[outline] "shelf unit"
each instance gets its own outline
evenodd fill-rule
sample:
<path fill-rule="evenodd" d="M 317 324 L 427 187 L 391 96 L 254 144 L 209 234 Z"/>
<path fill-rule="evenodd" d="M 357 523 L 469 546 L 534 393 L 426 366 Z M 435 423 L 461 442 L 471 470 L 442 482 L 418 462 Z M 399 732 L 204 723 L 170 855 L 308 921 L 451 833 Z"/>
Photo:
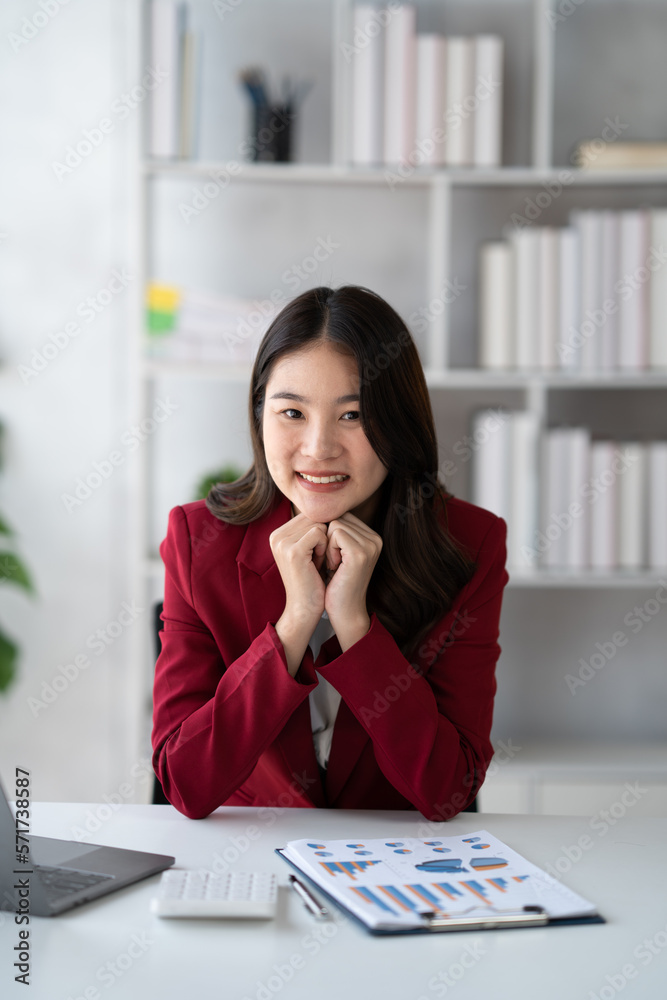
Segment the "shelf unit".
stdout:
<path fill-rule="evenodd" d="M 444 4 L 441 0 L 416 0 L 419 21 L 446 34 L 472 34 L 489 30 L 503 35 L 507 46 L 504 123 L 507 127 L 502 168 L 415 168 L 395 187 L 393 207 L 397 212 L 401 197 L 416 195 L 423 200 L 425 262 L 423 284 L 416 301 L 427 305 L 440 300 L 443 279 L 461 274 L 474 287 L 475 249 L 482 240 L 502 236 L 500 221 L 509 219 L 523 198 L 568 174 L 562 193 L 541 215 L 538 224 L 563 224 L 570 207 L 635 207 L 640 204 L 667 206 L 667 171 L 581 171 L 560 160 L 566 128 L 558 95 L 564 59 L 561 48 L 581 25 L 603 24 L 602 37 L 608 37 L 620 5 L 594 0 L 573 12 L 569 23 L 555 30 L 547 16 L 558 7 L 549 0 L 526 0 L 516 5 L 480 0 Z M 510 408 L 528 408 L 537 414 L 543 427 L 548 426 L 550 403 L 563 391 L 585 392 L 593 407 L 598 390 L 619 391 L 625 407 L 648 389 L 664 395 L 664 405 L 654 437 L 667 437 L 667 372 L 572 373 L 568 372 L 488 372 L 474 368 L 471 346 L 476 332 L 474 297 L 468 297 L 463 310 L 457 304 L 430 311 L 426 336 L 417 339 L 438 420 L 438 398 L 451 397 L 462 421 L 468 420 L 471 409 L 510 401 Z M 326 162 L 279 164 L 240 163 L 227 189 L 271 190 L 276 198 L 299 196 L 353 198 L 365 190 L 383 198 L 390 189 L 386 167 L 364 168 L 349 166 L 348 144 L 351 85 L 350 67 L 341 56 L 341 43 L 351 41 L 353 0 L 320 0 L 330 16 L 330 144 Z M 197 161 L 164 162 L 145 158 L 139 149 L 137 166 L 138 236 L 137 287 L 163 276 L 154 272 L 153 230 L 161 215 L 156 192 L 164 184 L 195 184 L 230 162 L 228 154 L 212 157 Z M 162 361 L 145 356 L 143 300 L 138 296 L 131 358 L 134 416 L 138 422 L 149 413 L 154 387 L 166 378 L 195 384 L 248 385 L 249 365 Z M 150 460 L 144 453 L 134 464 L 132 544 L 134 590 L 145 595 L 159 591 L 163 568 L 151 539 L 149 515 L 151 505 Z M 658 587 L 662 574 L 647 570 L 634 573 L 512 572 L 509 587 L 514 590 L 636 591 Z M 133 704 L 143 705 L 136 718 L 137 752 L 147 753 L 153 639 L 148 626 L 136 637 Z M 147 62 L 148 3 L 144 0 L 140 6 L 143 65 Z M 646 2 L 641 9 L 667 28 L 667 13 Z M 225 19 L 225 31 L 234 32 L 242 7 Z M 661 138 L 648 132 L 646 122 L 639 122 L 637 138 Z M 211 22 L 210 4 L 206 16 L 202 0 L 190 4 Z M 298 2 L 283 5 L 290 16 L 298 14 Z M 375 289 L 395 303 L 379 278 Z M 437 426 L 447 452 L 447 426 Z M 622 98 L 621 82 L 609 99 Z M 609 108 L 600 109 L 600 128 Z M 586 108 L 590 120 L 596 109 Z"/>

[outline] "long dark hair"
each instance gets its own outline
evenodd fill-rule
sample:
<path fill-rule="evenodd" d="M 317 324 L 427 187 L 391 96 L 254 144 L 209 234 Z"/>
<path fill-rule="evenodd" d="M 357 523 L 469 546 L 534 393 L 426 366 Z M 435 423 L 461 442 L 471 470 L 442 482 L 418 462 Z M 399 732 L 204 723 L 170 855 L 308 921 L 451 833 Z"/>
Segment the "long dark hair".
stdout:
<path fill-rule="evenodd" d="M 255 462 L 237 482 L 215 484 L 207 495 L 206 506 L 215 517 L 232 524 L 247 524 L 262 517 L 281 497 L 267 467 L 262 436 L 262 420 L 266 386 L 277 359 L 324 340 L 356 358 L 360 377 L 360 418 L 369 443 L 388 470 L 372 526 L 382 537 L 384 543 L 367 592 L 367 606 L 389 631 L 407 657 L 446 611 L 476 569 L 467 554 L 461 551 L 439 519 L 450 495 L 438 476 L 438 450 L 430 400 L 417 348 L 403 320 L 381 297 L 364 287 L 347 285 L 336 289 L 322 286 L 307 291 L 290 302 L 273 321 L 262 339 L 252 370 L 248 415 Z"/>

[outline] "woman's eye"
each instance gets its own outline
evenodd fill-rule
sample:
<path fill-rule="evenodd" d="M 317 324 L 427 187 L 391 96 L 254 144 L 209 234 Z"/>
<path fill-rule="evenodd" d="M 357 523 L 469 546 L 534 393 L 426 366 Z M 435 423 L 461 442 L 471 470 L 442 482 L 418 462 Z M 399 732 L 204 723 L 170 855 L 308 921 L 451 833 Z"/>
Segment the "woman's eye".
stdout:
<path fill-rule="evenodd" d="M 301 416 L 301 411 L 291 408 L 289 408 L 281 412 L 290 417 L 291 420 L 293 415 L 295 414 Z"/>
<path fill-rule="evenodd" d="M 350 419 L 354 420 L 359 419 L 359 411 L 347 411 L 343 416 L 344 419 Z"/>

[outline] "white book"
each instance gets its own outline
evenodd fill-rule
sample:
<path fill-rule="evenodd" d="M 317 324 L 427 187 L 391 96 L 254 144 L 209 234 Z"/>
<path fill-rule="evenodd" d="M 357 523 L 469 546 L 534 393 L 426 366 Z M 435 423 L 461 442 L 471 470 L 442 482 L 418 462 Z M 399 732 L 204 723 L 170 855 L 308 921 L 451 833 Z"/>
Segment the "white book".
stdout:
<path fill-rule="evenodd" d="M 512 291 L 514 286 L 512 249 L 508 241 L 490 241 L 482 244 L 480 249 L 479 310 L 479 366 L 488 369 L 506 369 L 512 367 L 514 359 L 514 324 Z"/>
<path fill-rule="evenodd" d="M 648 565 L 652 568 L 667 569 L 667 441 L 653 441 L 648 446 L 649 479 L 648 488 L 649 511 L 648 548 Z"/>
<path fill-rule="evenodd" d="M 543 479 L 544 487 L 541 505 L 539 529 L 543 548 L 542 560 L 545 567 L 562 569 L 567 566 L 567 531 L 568 515 L 567 511 L 569 486 L 567 461 L 568 461 L 569 428 L 556 428 L 548 431 L 545 436 Z"/>
<path fill-rule="evenodd" d="M 385 42 L 384 31 L 367 31 L 370 24 L 377 26 L 377 8 L 369 4 L 359 4 L 354 7 L 354 37 L 363 37 L 366 43 L 355 51 L 352 63 L 352 143 L 351 158 L 353 163 L 360 165 L 377 165 L 383 163 L 384 68 L 384 58 Z"/>
<path fill-rule="evenodd" d="M 442 135 L 444 131 L 446 71 L 446 41 L 443 35 L 432 34 L 417 34 L 416 50 L 417 68 L 416 132 L 415 150 L 420 157 L 419 162 L 430 165 L 443 165 L 445 161 L 445 145 Z"/>
<path fill-rule="evenodd" d="M 613 441 L 592 441 L 591 448 L 590 477 L 583 500 L 589 505 L 590 542 L 589 555 L 590 568 L 600 570 L 610 570 L 615 568 L 617 560 L 616 549 L 616 533 L 617 473 L 614 468 L 616 449 Z"/>
<path fill-rule="evenodd" d="M 384 159 L 386 164 L 409 164 L 414 150 L 416 127 L 416 13 L 414 5 L 401 4 L 394 11 L 385 28 L 384 103 Z"/>
<path fill-rule="evenodd" d="M 648 265 L 650 272 L 649 306 L 650 316 L 650 366 L 656 368 L 667 368 L 667 209 L 652 209 L 650 215 L 650 256 Z"/>
<path fill-rule="evenodd" d="M 538 564 L 535 542 L 538 517 L 538 448 L 539 422 L 536 415 L 527 411 L 520 411 L 512 414 L 510 425 L 511 442 L 510 447 L 511 470 L 510 475 L 510 507 L 508 525 L 508 561 L 511 565 L 525 569 L 536 568 Z"/>
<path fill-rule="evenodd" d="M 510 488 L 511 444 L 510 419 L 506 413 L 500 420 L 498 410 L 487 409 L 475 412 L 472 421 L 472 437 L 476 444 L 471 471 L 471 489 L 472 503 L 488 510 L 503 518 L 509 524 L 510 510 Z"/>
<path fill-rule="evenodd" d="M 603 314 L 603 321 L 598 335 L 600 339 L 599 366 L 602 371 L 610 371 L 616 368 L 618 356 L 618 303 L 615 285 L 619 275 L 619 221 L 618 212 L 611 210 L 603 210 L 601 214 L 600 300 L 600 304 Z"/>
<path fill-rule="evenodd" d="M 619 308 L 618 321 L 619 367 L 623 369 L 642 369 L 648 365 L 648 272 L 646 264 L 649 253 L 649 212 L 644 210 L 632 210 L 619 212 Z"/>
<path fill-rule="evenodd" d="M 174 0 L 153 0 L 150 12 L 150 62 L 152 67 L 164 74 L 164 79 L 151 92 L 150 103 L 149 156 L 156 158 L 174 158 L 178 155 L 180 142 L 182 37 L 185 27 L 186 5 Z"/>
<path fill-rule="evenodd" d="M 569 217 L 579 234 L 580 244 L 580 302 L 578 326 L 576 340 L 579 363 L 574 366 L 586 372 L 598 371 L 600 364 L 601 321 L 604 315 L 601 309 L 602 288 L 601 283 L 601 266 L 602 226 L 601 213 L 596 210 L 574 210 Z"/>
<path fill-rule="evenodd" d="M 618 557 L 618 567 L 624 569 L 641 569 L 645 564 L 645 528 L 647 519 L 646 462 L 647 454 L 645 445 L 638 442 L 625 442 L 620 446 L 626 459 L 625 467 L 618 477 L 617 535 Z"/>
<path fill-rule="evenodd" d="M 539 229 L 539 256 L 537 301 L 538 319 L 537 330 L 538 350 L 537 365 L 543 369 L 552 369 L 558 365 L 556 350 L 559 327 L 559 248 L 558 231 L 553 227 L 544 226 Z"/>
<path fill-rule="evenodd" d="M 578 230 L 571 226 L 558 229 L 559 322 L 558 329 L 557 356 L 561 369 L 575 369 L 579 362 L 579 352 L 576 346 L 578 330 L 580 294 L 580 239 Z"/>
<path fill-rule="evenodd" d="M 540 236 L 539 227 L 530 226 L 511 233 L 510 240 L 513 250 L 513 264 L 514 284 L 513 288 L 515 333 L 515 350 L 514 365 L 521 370 L 536 368 L 538 361 L 538 321 L 539 258 Z"/>
<path fill-rule="evenodd" d="M 567 438 L 567 493 L 565 510 L 566 516 L 561 523 L 565 539 L 565 554 L 566 564 L 569 569 L 585 569 L 588 564 L 588 537 L 589 507 L 583 494 L 590 476 L 590 431 L 586 428 L 570 428 Z"/>
<path fill-rule="evenodd" d="M 475 166 L 488 167 L 500 166 L 502 161 L 503 56 L 503 40 L 500 36 L 490 35 L 476 35 L 474 39 L 474 60 L 475 96 L 478 102 L 473 114 L 473 162 Z"/>
<path fill-rule="evenodd" d="M 179 156 L 185 159 L 195 159 L 198 153 L 200 134 L 201 81 L 202 63 L 202 35 L 188 30 L 182 35 L 182 63 L 181 78 Z"/>
<path fill-rule="evenodd" d="M 474 38 L 455 36 L 447 38 L 446 121 L 445 162 L 447 166 L 468 166 L 473 164 L 474 149 L 473 102 L 475 91 L 475 49 Z"/>

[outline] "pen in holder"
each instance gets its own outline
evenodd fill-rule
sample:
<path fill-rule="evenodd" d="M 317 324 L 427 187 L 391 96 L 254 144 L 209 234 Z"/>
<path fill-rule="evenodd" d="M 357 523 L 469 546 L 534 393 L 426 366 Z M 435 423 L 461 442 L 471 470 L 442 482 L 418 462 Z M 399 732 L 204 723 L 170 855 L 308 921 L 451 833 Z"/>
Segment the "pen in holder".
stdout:
<path fill-rule="evenodd" d="M 290 162 L 292 158 L 292 125 L 295 115 L 289 105 L 275 104 L 254 105 L 253 111 L 252 160 L 260 162 L 266 161 L 273 162 Z"/>
<path fill-rule="evenodd" d="M 252 120 L 251 135 L 245 145 L 249 150 L 251 160 L 255 162 L 290 162 L 292 158 L 293 127 L 296 117 L 297 109 L 311 86 L 309 82 L 293 85 L 287 77 L 283 79 L 283 95 L 280 101 L 270 101 L 265 75 L 262 70 L 250 68 L 239 73 L 239 78 L 252 102 Z"/>

